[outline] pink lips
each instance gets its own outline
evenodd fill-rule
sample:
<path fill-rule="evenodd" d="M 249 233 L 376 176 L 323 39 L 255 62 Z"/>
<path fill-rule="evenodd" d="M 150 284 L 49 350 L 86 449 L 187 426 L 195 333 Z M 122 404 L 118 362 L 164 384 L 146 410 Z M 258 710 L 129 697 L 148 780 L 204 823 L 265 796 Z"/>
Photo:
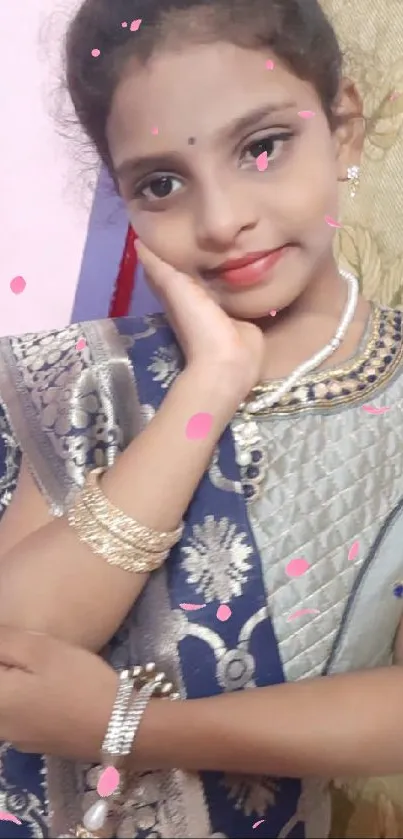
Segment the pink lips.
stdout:
<path fill-rule="evenodd" d="M 266 274 L 278 263 L 286 251 L 286 247 L 282 247 L 275 250 L 261 254 L 252 255 L 248 258 L 231 263 L 227 263 L 217 270 L 216 277 L 227 285 L 240 288 L 253 286 L 258 284 L 264 279 Z"/>

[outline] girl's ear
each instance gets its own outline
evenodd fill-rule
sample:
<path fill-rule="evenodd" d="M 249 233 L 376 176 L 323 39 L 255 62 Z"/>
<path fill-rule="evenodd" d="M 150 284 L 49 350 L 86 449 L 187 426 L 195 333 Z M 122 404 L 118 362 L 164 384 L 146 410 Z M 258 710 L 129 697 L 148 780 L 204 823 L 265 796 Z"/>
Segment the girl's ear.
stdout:
<path fill-rule="evenodd" d="M 345 78 L 342 81 L 338 98 L 334 111 L 335 122 L 334 139 L 337 163 L 338 181 L 347 181 L 347 171 L 349 167 L 360 165 L 365 137 L 365 118 L 363 114 L 362 101 L 355 84 L 349 79 Z"/>

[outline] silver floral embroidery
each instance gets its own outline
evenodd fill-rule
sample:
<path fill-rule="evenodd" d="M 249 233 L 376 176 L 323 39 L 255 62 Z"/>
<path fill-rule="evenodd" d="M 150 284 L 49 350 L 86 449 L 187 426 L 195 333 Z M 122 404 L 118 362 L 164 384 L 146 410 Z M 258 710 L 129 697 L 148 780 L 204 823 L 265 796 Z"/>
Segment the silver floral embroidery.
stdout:
<path fill-rule="evenodd" d="M 193 535 L 181 549 L 184 560 L 184 567 L 188 575 L 188 582 L 195 585 L 197 592 L 203 595 L 207 603 L 217 599 L 222 603 L 226 603 L 233 598 L 241 595 L 243 586 L 246 581 L 251 565 L 247 560 L 253 552 L 252 548 L 247 544 L 247 536 L 225 517 L 217 521 L 210 515 L 205 518 L 203 525 L 195 524 L 192 529 Z"/>
<path fill-rule="evenodd" d="M 19 448 L 9 426 L 2 403 L 0 401 L 0 434 L 5 450 L 3 465 L 3 473 L 0 477 L 0 518 L 11 501 L 17 482 L 20 465 L 20 455 Z"/>
<path fill-rule="evenodd" d="M 13 784 L 8 778 L 5 770 L 5 766 L 8 754 L 13 752 L 13 745 L 4 742 L 0 744 L 0 810 L 10 812 L 20 820 L 25 823 L 24 828 L 29 831 L 29 835 L 38 839 L 42 839 L 47 836 L 46 817 L 41 803 L 37 796 L 25 789 Z"/>
<path fill-rule="evenodd" d="M 153 381 L 159 382 L 163 389 L 168 389 L 178 374 L 180 369 L 180 353 L 177 344 L 171 344 L 166 347 L 159 348 L 153 353 L 151 362 L 147 369 L 152 373 Z"/>
<path fill-rule="evenodd" d="M 221 783 L 228 791 L 228 796 L 230 800 L 234 801 L 235 810 L 240 810 L 247 818 L 255 814 L 260 817 L 264 816 L 269 808 L 275 806 L 276 802 L 276 795 L 280 789 L 278 783 L 271 778 L 263 776 L 252 779 L 248 776 L 239 775 L 225 775 Z"/>

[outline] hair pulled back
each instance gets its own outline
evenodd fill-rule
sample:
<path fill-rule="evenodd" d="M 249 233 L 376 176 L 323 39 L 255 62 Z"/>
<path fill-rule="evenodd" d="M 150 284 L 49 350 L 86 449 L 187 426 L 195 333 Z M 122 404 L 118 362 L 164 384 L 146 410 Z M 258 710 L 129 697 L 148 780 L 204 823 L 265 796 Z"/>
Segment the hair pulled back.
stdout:
<path fill-rule="evenodd" d="M 79 122 L 104 163 L 113 175 L 106 134 L 107 122 L 114 93 L 129 59 L 134 57 L 144 65 L 156 49 L 165 45 L 178 50 L 186 43 L 209 43 L 219 40 L 252 49 L 270 49 L 300 78 L 309 82 L 315 87 L 330 124 L 333 128 L 333 110 L 342 75 L 342 57 L 335 33 L 318 0 L 85 0 L 68 27 L 65 43 L 65 71 L 67 87 Z M 130 31 L 131 21 L 142 20 L 138 31 Z M 94 49 L 101 51 L 97 59 L 91 55 Z"/>

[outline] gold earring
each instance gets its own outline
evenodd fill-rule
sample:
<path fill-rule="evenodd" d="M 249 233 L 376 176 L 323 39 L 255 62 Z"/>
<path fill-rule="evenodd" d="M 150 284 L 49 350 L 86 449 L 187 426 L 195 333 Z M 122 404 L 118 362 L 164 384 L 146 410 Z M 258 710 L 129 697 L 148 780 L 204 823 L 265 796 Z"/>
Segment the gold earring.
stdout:
<path fill-rule="evenodd" d="M 351 199 L 355 197 L 358 191 L 360 183 L 360 167 L 356 165 L 348 167 L 347 174 L 347 178 L 351 185 L 350 188 L 350 193 Z"/>

